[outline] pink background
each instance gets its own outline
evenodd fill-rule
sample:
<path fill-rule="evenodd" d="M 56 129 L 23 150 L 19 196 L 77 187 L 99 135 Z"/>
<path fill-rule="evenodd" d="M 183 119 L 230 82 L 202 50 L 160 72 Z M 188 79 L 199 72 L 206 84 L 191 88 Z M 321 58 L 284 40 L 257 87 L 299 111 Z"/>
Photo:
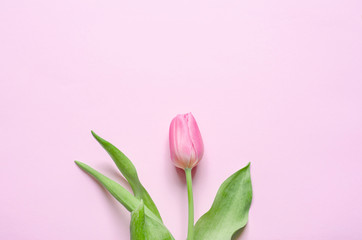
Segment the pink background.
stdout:
<path fill-rule="evenodd" d="M 65 239 L 112 240 L 129 238 L 129 213 L 92 179 L 79 169 L 73 161 L 83 161 L 126 186 L 112 161 L 90 134 L 91 129 L 120 148 L 134 161 L 142 181 L 157 204 L 166 224 L 177 240 L 186 239 L 187 199 L 183 175 L 174 168 L 169 161 L 168 138 L 169 123 L 176 114 L 191 111 L 197 119 L 204 139 L 205 155 L 194 176 L 196 220 L 209 208 L 221 182 L 250 160 L 254 193 L 249 222 L 240 239 L 253 240 L 362 239 L 362 0 L 348 1 L 311 0 L 301 1 L 277 0 L 223 0 L 172 1 L 168 0 L 52 1 L 47 0 L 29 1 L 9 0 L 0 2 L 0 130 L 1 134 L 0 155 L 0 239 L 61 240 Z"/>

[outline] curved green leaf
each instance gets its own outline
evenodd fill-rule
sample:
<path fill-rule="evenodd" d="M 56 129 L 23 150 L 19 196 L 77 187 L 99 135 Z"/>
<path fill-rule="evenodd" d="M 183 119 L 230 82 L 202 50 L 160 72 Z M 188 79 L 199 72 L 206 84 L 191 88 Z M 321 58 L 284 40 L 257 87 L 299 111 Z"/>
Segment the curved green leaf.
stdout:
<path fill-rule="evenodd" d="M 146 238 L 145 233 L 146 235 L 145 226 L 145 221 L 144 204 L 142 199 L 141 202 L 138 208 L 134 210 L 131 214 L 131 221 L 130 226 L 131 240 L 146 240 Z"/>
<path fill-rule="evenodd" d="M 147 240 L 174 240 L 173 236 L 170 233 L 164 226 L 163 224 L 158 222 L 153 219 L 152 219 L 146 215 L 145 218 L 145 235 Z"/>
<path fill-rule="evenodd" d="M 141 211 L 143 211 L 144 219 L 145 236 L 147 240 L 175 240 L 171 234 L 161 221 L 147 206 L 141 207 L 143 200 L 139 200 L 124 188 L 120 185 L 114 181 L 100 173 L 86 164 L 78 161 L 74 162 L 83 170 L 88 173 L 92 176 L 99 182 L 129 211 L 136 214 L 138 212 L 137 220 L 133 220 L 134 222 L 138 222 L 142 220 L 142 215 Z M 135 218 L 135 216 L 132 217 Z"/>
<path fill-rule="evenodd" d="M 167 229 L 160 223 L 151 218 L 144 214 L 144 206 L 142 201 L 140 205 L 136 210 L 132 212 L 130 229 L 131 235 L 131 240 L 174 240 L 174 239 Z"/>
<path fill-rule="evenodd" d="M 78 161 L 74 162 L 83 170 L 88 173 L 92 176 L 99 182 L 118 200 L 127 210 L 131 212 L 135 210 L 140 204 L 140 200 L 139 200 L 123 187 L 121 185 L 100 173 L 86 164 Z M 151 215 L 151 216 L 159 221 L 157 217 L 146 207 L 146 211 L 145 209 L 146 214 Z"/>
<path fill-rule="evenodd" d="M 195 226 L 195 240 L 224 240 L 231 239 L 234 233 L 245 226 L 248 220 L 248 215 L 252 198 L 252 188 L 250 176 L 250 162 L 249 164 L 232 175 L 222 183 L 215 198 L 212 206 L 209 211 L 202 216 L 197 222 Z"/>
<path fill-rule="evenodd" d="M 106 188 L 124 207 L 130 212 L 136 209 L 136 208 L 139 204 L 140 201 L 137 199 L 129 192 L 123 187 L 114 181 L 105 176 L 92 168 L 86 164 L 83 163 L 78 161 L 74 162 L 83 170 L 88 173 L 92 176 Z"/>
<path fill-rule="evenodd" d="M 93 136 L 108 153 L 111 157 L 115 163 L 118 168 L 129 183 L 136 198 L 143 199 L 145 205 L 162 221 L 160 214 L 155 204 L 149 194 L 140 182 L 136 169 L 132 163 L 122 152 L 109 142 L 100 137 L 95 133 L 91 131 Z"/>

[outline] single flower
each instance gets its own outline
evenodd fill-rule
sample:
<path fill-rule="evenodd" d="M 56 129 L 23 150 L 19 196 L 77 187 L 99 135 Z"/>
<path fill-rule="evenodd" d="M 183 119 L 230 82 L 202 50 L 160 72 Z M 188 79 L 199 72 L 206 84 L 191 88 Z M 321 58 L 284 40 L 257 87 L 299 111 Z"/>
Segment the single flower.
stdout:
<path fill-rule="evenodd" d="M 174 164 L 178 167 L 184 169 L 186 177 L 188 198 L 188 229 L 187 240 L 194 240 L 194 205 L 193 201 L 192 178 L 191 169 L 195 167 L 202 158 L 203 157 L 204 149 L 202 138 L 197 124 L 195 119 L 191 113 L 185 114 L 180 114 L 175 117 L 172 121 L 170 126 L 169 137 L 170 148 L 171 158 Z"/>
<path fill-rule="evenodd" d="M 169 134 L 169 138 L 171 158 L 174 164 L 178 167 L 184 169 L 191 169 L 196 166 L 203 157 L 204 149 L 203 143 L 200 131 L 195 119 L 191 113 L 185 114 L 180 114 L 175 117 L 172 121 L 170 127 Z"/>

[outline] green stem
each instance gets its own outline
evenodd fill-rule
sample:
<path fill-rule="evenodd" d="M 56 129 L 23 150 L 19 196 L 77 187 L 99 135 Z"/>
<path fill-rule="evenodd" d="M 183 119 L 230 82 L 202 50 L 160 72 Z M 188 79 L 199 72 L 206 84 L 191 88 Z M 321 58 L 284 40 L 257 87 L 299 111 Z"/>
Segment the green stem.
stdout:
<path fill-rule="evenodd" d="M 191 169 L 185 169 L 186 178 L 188 195 L 188 233 L 187 240 L 193 240 L 194 238 L 194 206 L 193 199 L 192 180 Z"/>

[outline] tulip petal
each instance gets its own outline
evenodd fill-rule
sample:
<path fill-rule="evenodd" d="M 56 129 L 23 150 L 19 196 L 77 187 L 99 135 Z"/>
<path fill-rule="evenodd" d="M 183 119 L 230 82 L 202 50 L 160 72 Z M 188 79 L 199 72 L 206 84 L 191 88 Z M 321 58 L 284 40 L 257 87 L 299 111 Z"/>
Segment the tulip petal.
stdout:
<path fill-rule="evenodd" d="M 196 165 L 202 159 L 204 152 L 204 147 L 203 142 L 199 128 L 197 123 L 195 119 L 191 113 L 189 114 L 188 115 L 188 126 L 190 138 L 192 143 L 195 154 L 195 159 L 198 161 L 194 163 L 192 167 Z"/>
<path fill-rule="evenodd" d="M 174 163 L 177 167 L 185 169 L 188 168 L 192 168 L 199 162 L 203 155 L 204 150 L 201 135 L 195 119 L 194 118 L 191 113 L 186 114 L 180 114 L 175 117 L 172 121 L 170 127 L 169 139 L 170 147 L 171 158 Z"/>
<path fill-rule="evenodd" d="M 177 158 L 181 160 L 186 163 L 188 167 L 189 166 L 191 158 L 190 157 L 192 153 L 192 147 L 190 135 L 189 133 L 187 120 L 184 115 L 176 120 L 176 129 L 177 133 L 176 136 L 177 154 Z"/>
<path fill-rule="evenodd" d="M 170 127 L 169 133 L 169 137 L 170 151 L 171 159 L 177 167 L 183 168 L 181 167 L 183 166 L 179 166 L 177 162 L 177 153 L 176 136 L 176 118 L 172 120 Z"/>

